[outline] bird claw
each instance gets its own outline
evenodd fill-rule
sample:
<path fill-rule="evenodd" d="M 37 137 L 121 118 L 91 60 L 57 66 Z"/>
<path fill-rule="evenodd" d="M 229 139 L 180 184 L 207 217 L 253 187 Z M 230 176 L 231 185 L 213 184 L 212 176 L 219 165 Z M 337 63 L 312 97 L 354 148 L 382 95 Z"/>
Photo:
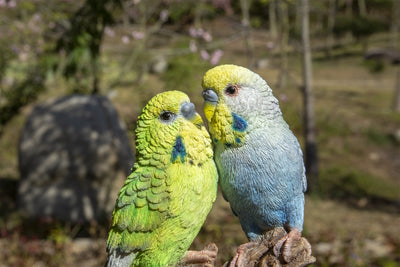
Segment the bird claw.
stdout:
<path fill-rule="evenodd" d="M 229 264 L 229 267 L 246 266 L 248 266 L 248 260 L 246 256 L 247 253 L 260 245 L 260 243 L 258 242 L 252 241 L 247 243 L 246 243 L 239 246 L 234 257 L 232 259 Z"/>
<path fill-rule="evenodd" d="M 292 261 L 300 251 L 299 249 L 299 245 L 302 241 L 301 233 L 298 229 L 293 229 L 286 235 L 279 240 L 276 244 L 273 249 L 274 255 L 277 257 L 282 256 L 283 260 L 288 263 Z M 307 252 L 307 255 L 311 255 L 311 247 L 308 242 L 305 242 L 309 245 L 305 247 L 305 248 Z M 302 247 L 301 250 L 304 250 L 304 247 Z"/>
<path fill-rule="evenodd" d="M 301 232 L 296 233 L 296 231 L 288 234 L 283 228 L 276 228 L 267 232 L 260 240 L 254 240 L 239 246 L 235 256 L 230 260 L 224 263 L 222 267 L 244 267 L 267 266 L 296 266 L 300 267 L 307 266 L 316 261 L 315 257 L 311 256 L 311 244 L 303 237 L 301 237 Z"/>
<path fill-rule="evenodd" d="M 280 251 L 281 251 L 283 245 L 288 238 L 288 234 L 285 235 L 285 236 L 278 240 L 278 241 L 273 248 L 274 255 L 277 257 L 279 257 L 281 253 Z"/>
<path fill-rule="evenodd" d="M 206 267 L 210 267 L 214 266 L 217 257 L 218 251 L 218 247 L 213 243 L 207 245 L 203 250 L 199 251 L 192 251 L 190 250 L 186 252 L 183 258 L 180 262 L 179 266 L 184 266 L 193 264 L 200 265 Z"/>

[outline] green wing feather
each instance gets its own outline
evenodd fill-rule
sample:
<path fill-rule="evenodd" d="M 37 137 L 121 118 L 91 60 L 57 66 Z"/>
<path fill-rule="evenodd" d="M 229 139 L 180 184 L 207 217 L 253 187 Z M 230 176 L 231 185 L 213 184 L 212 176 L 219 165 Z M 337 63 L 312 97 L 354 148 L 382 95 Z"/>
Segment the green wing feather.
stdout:
<path fill-rule="evenodd" d="M 169 195 L 166 189 L 165 178 L 164 172 L 151 167 L 142 167 L 137 169 L 129 176 L 119 194 L 113 214 L 113 219 L 107 244 L 107 250 L 118 249 L 122 252 L 127 253 L 144 251 L 151 241 L 151 233 L 158 228 L 168 215 Z"/>

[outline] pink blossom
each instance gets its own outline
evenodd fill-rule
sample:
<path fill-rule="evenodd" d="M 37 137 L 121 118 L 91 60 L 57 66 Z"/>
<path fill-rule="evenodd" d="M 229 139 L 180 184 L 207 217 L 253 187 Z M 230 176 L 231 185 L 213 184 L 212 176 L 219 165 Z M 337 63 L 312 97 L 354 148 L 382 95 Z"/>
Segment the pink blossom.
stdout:
<path fill-rule="evenodd" d="M 115 33 L 113 29 L 109 27 L 106 26 L 104 29 L 104 33 L 108 36 L 110 37 L 114 37 L 115 35 Z"/>
<path fill-rule="evenodd" d="M 213 41 L 212 40 L 212 35 L 208 32 L 204 32 L 202 35 L 203 39 L 207 42 Z"/>
<path fill-rule="evenodd" d="M 189 29 L 189 35 L 192 37 L 196 38 L 197 36 L 197 30 L 195 28 L 191 27 Z"/>
<path fill-rule="evenodd" d="M 206 50 L 202 50 L 201 49 L 200 54 L 203 60 L 209 60 L 210 56 L 208 52 Z"/>
<path fill-rule="evenodd" d="M 145 36 L 145 34 L 143 32 L 133 31 L 131 34 L 134 39 L 139 40 L 143 39 Z"/>
<path fill-rule="evenodd" d="M 41 19 L 41 15 L 39 13 L 35 13 L 31 18 L 29 22 L 28 21 L 28 26 L 33 32 L 37 33 L 41 31 L 41 27 L 39 27 L 38 23 L 39 23 Z"/>
<path fill-rule="evenodd" d="M 6 7 L 7 5 L 7 4 L 6 0 L 0 0 L 0 7 Z"/>
<path fill-rule="evenodd" d="M 13 8 L 15 8 L 17 4 L 16 1 L 12 0 L 8 2 L 8 7 Z"/>
<path fill-rule="evenodd" d="M 122 43 L 127 44 L 130 42 L 130 38 L 128 36 L 124 35 L 124 37 L 123 35 L 121 39 Z"/>
<path fill-rule="evenodd" d="M 197 37 L 202 36 L 203 35 L 205 31 L 201 28 L 200 28 L 198 29 L 197 30 Z"/>
<path fill-rule="evenodd" d="M 274 42 L 270 41 L 267 43 L 267 48 L 271 50 L 274 49 L 275 45 Z"/>
<path fill-rule="evenodd" d="M 56 27 L 56 23 L 52 21 L 50 22 L 49 22 L 48 26 L 50 29 L 54 29 Z"/>
<path fill-rule="evenodd" d="M 164 22 L 168 20 L 169 13 L 168 10 L 162 10 L 160 13 L 160 20 Z"/>
<path fill-rule="evenodd" d="M 189 35 L 192 37 L 196 38 L 200 37 L 207 38 L 211 37 L 211 36 L 208 32 L 208 36 L 209 34 L 210 36 L 205 37 L 203 36 L 207 33 L 203 30 L 205 29 L 199 28 L 197 29 L 192 27 L 190 28 L 189 29 Z"/>
<path fill-rule="evenodd" d="M 197 47 L 196 42 L 193 40 L 191 40 L 189 44 L 189 49 L 192 53 L 196 52 L 198 48 Z"/>
<path fill-rule="evenodd" d="M 40 21 L 42 16 L 41 15 L 40 13 L 35 13 L 32 18 L 33 21 L 35 22 L 39 22 Z"/>
<path fill-rule="evenodd" d="M 211 65 L 217 65 L 223 55 L 223 51 L 220 49 L 218 49 L 214 51 L 211 57 L 210 61 Z"/>
<path fill-rule="evenodd" d="M 283 102 L 287 102 L 288 100 L 288 96 L 285 94 L 280 94 L 279 96 L 279 100 Z"/>

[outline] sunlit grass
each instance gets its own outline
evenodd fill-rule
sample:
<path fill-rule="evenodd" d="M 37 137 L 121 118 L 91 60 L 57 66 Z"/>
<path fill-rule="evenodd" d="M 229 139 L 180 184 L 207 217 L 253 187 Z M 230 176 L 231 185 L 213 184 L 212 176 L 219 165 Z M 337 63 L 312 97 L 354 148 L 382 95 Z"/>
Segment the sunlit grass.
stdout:
<path fill-rule="evenodd" d="M 320 179 L 321 183 L 322 194 L 341 199 L 352 198 L 358 198 L 369 197 L 373 199 L 385 199 L 391 201 L 397 201 L 400 197 L 399 188 L 388 182 L 370 174 L 366 171 L 360 170 L 350 166 L 334 166 L 322 170 Z"/>

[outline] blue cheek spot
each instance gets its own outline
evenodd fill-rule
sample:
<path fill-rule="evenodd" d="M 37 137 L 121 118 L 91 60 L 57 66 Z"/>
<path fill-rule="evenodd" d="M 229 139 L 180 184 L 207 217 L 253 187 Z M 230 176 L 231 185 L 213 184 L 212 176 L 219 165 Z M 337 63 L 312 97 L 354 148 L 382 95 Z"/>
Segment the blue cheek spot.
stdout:
<path fill-rule="evenodd" d="M 218 139 L 217 138 L 213 138 L 213 141 L 216 143 L 218 143 Z"/>
<path fill-rule="evenodd" d="M 186 153 L 185 147 L 181 136 L 178 136 L 173 147 L 171 158 L 171 162 L 175 162 L 179 156 L 182 163 L 185 161 Z"/>
<path fill-rule="evenodd" d="M 233 121 L 232 129 L 242 132 L 246 130 L 247 126 L 247 122 L 242 118 L 234 113 L 232 113 Z"/>
<path fill-rule="evenodd" d="M 235 140 L 236 143 L 241 143 L 241 139 L 238 137 L 236 137 Z"/>

